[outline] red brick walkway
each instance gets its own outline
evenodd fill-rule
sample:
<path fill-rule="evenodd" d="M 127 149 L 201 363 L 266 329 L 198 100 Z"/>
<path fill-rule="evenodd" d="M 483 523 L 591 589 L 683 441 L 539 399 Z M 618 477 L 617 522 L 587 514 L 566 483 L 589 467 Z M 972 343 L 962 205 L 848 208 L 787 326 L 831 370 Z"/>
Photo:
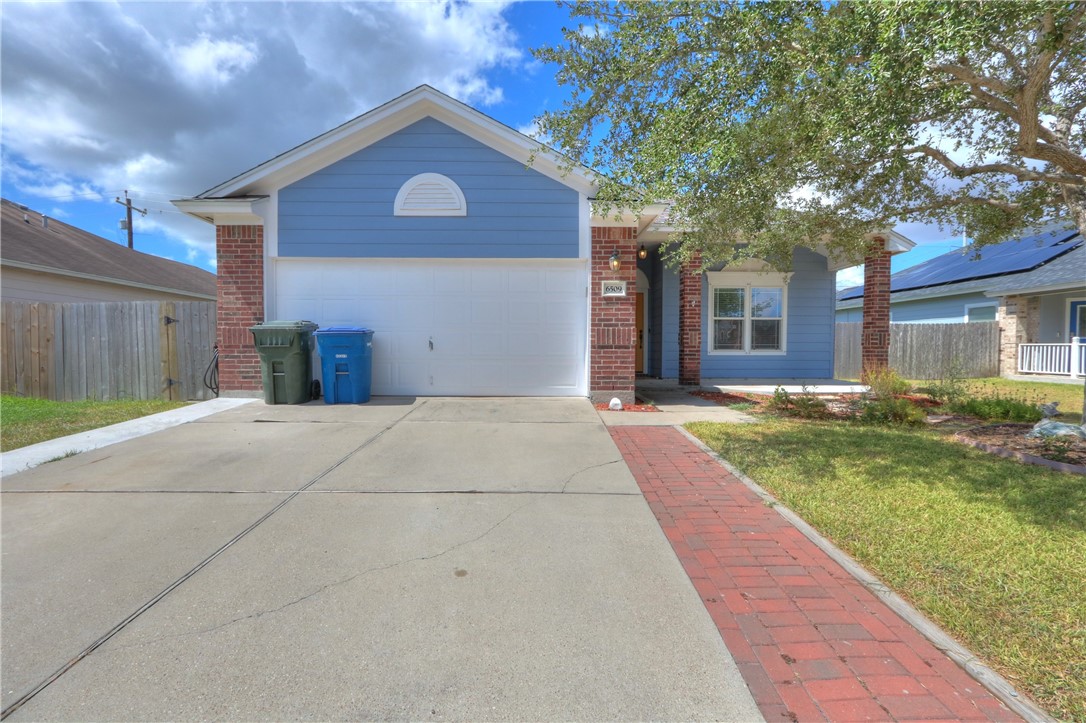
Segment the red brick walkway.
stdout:
<path fill-rule="evenodd" d="M 1018 720 L 1017 716 L 897 615 L 746 486 L 674 428 L 667 427 L 615 427 L 610 432 L 727 645 L 767 721 L 940 720 Z"/>

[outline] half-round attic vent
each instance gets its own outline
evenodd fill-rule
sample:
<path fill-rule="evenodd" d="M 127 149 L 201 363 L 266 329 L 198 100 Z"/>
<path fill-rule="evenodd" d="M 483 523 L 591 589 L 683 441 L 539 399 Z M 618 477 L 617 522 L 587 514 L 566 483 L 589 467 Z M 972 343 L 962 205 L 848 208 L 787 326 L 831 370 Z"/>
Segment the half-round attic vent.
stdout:
<path fill-rule="evenodd" d="M 394 216 L 466 216 L 467 210 L 465 197 L 457 184 L 444 175 L 433 173 L 425 173 L 414 176 L 404 183 L 396 197 L 394 207 Z"/>

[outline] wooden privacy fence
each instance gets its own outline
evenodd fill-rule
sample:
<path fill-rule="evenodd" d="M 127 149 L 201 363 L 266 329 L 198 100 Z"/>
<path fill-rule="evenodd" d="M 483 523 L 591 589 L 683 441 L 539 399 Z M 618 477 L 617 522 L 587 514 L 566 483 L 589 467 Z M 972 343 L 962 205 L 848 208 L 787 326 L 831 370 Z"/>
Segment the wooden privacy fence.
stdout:
<path fill-rule="evenodd" d="M 130 399 L 207 400 L 215 395 L 203 385 L 204 374 L 212 358 L 216 324 L 215 302 L 183 302 L 149 301 L 61 304 L 38 302 L 2 302 L 1 332 L 2 393 L 64 401 Z"/>
<path fill-rule="evenodd" d="M 999 375 L 999 332 L 998 321 L 981 322 L 929 324 L 897 323 L 890 325 L 889 366 L 901 376 L 910 379 L 938 379 L 950 373 L 966 378 L 994 377 Z M 861 322 L 836 322 L 835 345 L 835 377 L 842 379 L 858 379 L 861 374 Z"/>

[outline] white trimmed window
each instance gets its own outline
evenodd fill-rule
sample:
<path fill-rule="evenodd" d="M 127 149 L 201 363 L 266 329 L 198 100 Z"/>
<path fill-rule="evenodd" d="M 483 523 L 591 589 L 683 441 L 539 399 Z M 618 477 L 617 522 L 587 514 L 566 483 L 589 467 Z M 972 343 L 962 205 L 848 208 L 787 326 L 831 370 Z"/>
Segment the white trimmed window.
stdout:
<path fill-rule="evenodd" d="M 711 354 L 783 354 L 786 350 L 787 316 L 787 288 L 790 274 L 762 273 L 709 272 L 709 297 L 708 324 Z"/>
<path fill-rule="evenodd" d="M 965 322 L 990 321 L 995 321 L 997 317 L 997 312 L 998 304 L 994 303 L 982 303 L 978 304 L 969 304 L 965 305 Z"/>
<path fill-rule="evenodd" d="M 394 216 L 467 216 L 467 207 L 465 197 L 457 184 L 446 176 L 434 173 L 423 173 L 415 176 L 404 183 L 397 194 L 394 204 Z"/>

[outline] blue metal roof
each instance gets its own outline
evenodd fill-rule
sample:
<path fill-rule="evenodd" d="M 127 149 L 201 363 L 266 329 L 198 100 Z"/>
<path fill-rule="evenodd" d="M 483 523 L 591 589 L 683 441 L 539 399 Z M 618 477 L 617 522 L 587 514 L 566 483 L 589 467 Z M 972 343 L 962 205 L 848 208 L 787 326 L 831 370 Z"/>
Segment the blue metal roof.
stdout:
<path fill-rule="evenodd" d="M 1082 236 L 1075 229 L 1059 228 L 1022 238 L 977 248 L 968 247 L 954 250 L 892 275 L 891 280 L 891 293 L 895 292 L 939 286 L 978 279 L 1031 271 L 1082 245 Z M 863 285 L 844 289 L 838 296 L 838 301 L 863 297 Z"/>

